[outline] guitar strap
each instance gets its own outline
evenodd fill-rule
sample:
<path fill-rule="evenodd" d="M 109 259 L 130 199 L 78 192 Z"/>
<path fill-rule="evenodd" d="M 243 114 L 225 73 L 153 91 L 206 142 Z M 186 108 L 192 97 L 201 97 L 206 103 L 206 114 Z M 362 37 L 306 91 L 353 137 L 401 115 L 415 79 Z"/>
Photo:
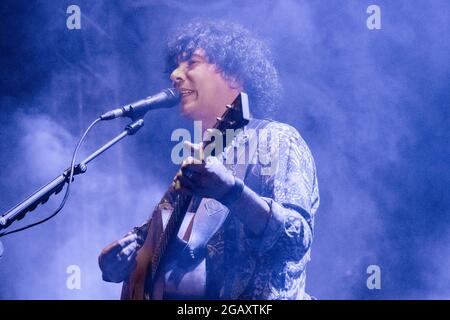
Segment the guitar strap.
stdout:
<path fill-rule="evenodd" d="M 195 214 L 190 240 L 187 244 L 189 255 L 196 257 L 198 251 L 206 248 L 206 245 L 212 237 L 219 229 L 224 222 L 228 215 L 229 209 L 216 200 L 212 199 L 203 198 Z M 236 136 L 231 146 L 227 147 L 224 152 L 225 156 L 225 165 L 233 172 L 234 176 L 243 180 L 245 179 L 251 160 L 255 154 L 248 154 L 248 161 L 243 161 L 236 164 L 235 159 L 245 159 L 244 153 L 249 150 L 248 145 L 251 141 L 255 141 L 258 130 L 266 125 L 270 121 L 266 120 L 254 120 L 252 119 L 243 132 Z M 226 159 L 234 156 L 233 163 L 228 165 Z M 256 147 L 253 151 L 256 152 Z"/>
<path fill-rule="evenodd" d="M 183 269 L 189 266 L 195 265 L 194 260 L 199 262 L 205 257 L 206 251 L 206 246 L 210 240 L 223 224 L 228 216 L 229 210 L 218 201 L 213 199 L 203 198 L 193 218 L 193 224 L 190 238 L 179 260 L 178 266 Z M 254 155 L 252 152 L 256 152 L 257 148 L 251 150 L 248 146 L 252 143 L 258 143 L 253 139 L 258 139 L 257 133 L 259 129 L 266 126 L 270 120 L 256 120 L 252 119 L 243 132 L 237 135 L 233 141 L 232 145 L 226 148 L 224 152 L 224 160 L 225 164 L 233 173 L 237 177 L 244 180 L 247 175 L 250 162 Z M 246 151 L 250 151 L 247 157 L 248 161 L 242 161 L 235 163 L 237 159 L 245 159 L 245 155 Z M 228 165 L 226 159 L 233 157 L 232 163 Z"/>

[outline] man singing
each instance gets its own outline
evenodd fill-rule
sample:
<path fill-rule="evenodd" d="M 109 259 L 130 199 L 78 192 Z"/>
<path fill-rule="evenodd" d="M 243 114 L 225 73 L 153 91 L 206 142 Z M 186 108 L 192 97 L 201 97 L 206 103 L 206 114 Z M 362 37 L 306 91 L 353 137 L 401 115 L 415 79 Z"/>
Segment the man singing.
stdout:
<path fill-rule="evenodd" d="M 171 209 L 170 202 L 155 212 L 149 222 L 109 245 L 100 254 L 99 263 L 105 281 L 124 282 L 122 298 L 177 299 L 311 299 L 305 291 L 306 265 L 310 259 L 310 250 L 313 237 L 314 215 L 319 205 L 319 193 L 314 160 L 305 142 L 295 128 L 282 123 L 262 119 L 276 110 L 277 96 L 281 89 L 277 72 L 271 61 L 269 52 L 265 45 L 240 26 L 223 22 L 195 22 L 187 25 L 174 35 L 167 48 L 167 65 L 173 85 L 181 91 L 181 114 L 189 119 L 201 121 L 203 129 L 212 128 L 218 118 L 242 91 L 248 94 L 252 119 L 247 126 L 262 134 L 237 136 L 231 149 L 253 142 L 257 143 L 256 152 L 252 155 L 254 159 L 237 171 L 227 162 L 214 157 L 209 157 L 200 163 L 189 156 L 174 180 L 172 193 L 193 195 L 193 200 L 180 228 L 176 243 L 163 261 L 161 276 L 152 280 L 152 294 L 144 293 L 148 283 L 148 270 L 152 252 L 165 223 L 165 215 Z"/>

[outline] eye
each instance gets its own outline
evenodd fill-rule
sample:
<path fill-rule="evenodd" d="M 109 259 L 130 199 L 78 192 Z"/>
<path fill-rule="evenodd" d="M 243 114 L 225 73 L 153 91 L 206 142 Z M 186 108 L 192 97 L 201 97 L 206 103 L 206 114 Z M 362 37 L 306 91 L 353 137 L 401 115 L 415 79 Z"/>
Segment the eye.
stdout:
<path fill-rule="evenodd" d="M 195 60 L 188 60 L 188 65 L 189 67 L 193 67 L 199 63 L 199 61 Z"/>

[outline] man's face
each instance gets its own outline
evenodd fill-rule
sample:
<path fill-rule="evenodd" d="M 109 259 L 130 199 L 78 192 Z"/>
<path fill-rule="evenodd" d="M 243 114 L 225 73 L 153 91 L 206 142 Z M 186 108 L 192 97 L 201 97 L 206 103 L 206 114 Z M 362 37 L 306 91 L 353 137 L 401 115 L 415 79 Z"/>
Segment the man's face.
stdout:
<path fill-rule="evenodd" d="M 184 116 L 194 120 L 202 120 L 204 127 L 210 127 L 214 124 L 216 117 L 220 116 L 225 111 L 226 105 L 231 103 L 240 92 L 240 88 L 225 79 L 216 65 L 209 63 L 202 49 L 197 49 L 189 60 L 180 62 L 178 66 L 172 73 L 170 77 L 175 86 L 181 90 L 182 97 L 181 104 L 181 111 Z"/>

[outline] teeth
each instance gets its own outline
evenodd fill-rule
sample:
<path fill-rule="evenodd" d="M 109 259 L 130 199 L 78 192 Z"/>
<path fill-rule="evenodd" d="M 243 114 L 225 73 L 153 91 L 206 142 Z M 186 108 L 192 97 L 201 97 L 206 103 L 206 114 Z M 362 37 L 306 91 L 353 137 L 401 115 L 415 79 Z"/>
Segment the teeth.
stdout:
<path fill-rule="evenodd" d="M 188 95 L 194 92 L 193 90 L 183 89 L 182 88 L 181 93 L 183 96 Z"/>

